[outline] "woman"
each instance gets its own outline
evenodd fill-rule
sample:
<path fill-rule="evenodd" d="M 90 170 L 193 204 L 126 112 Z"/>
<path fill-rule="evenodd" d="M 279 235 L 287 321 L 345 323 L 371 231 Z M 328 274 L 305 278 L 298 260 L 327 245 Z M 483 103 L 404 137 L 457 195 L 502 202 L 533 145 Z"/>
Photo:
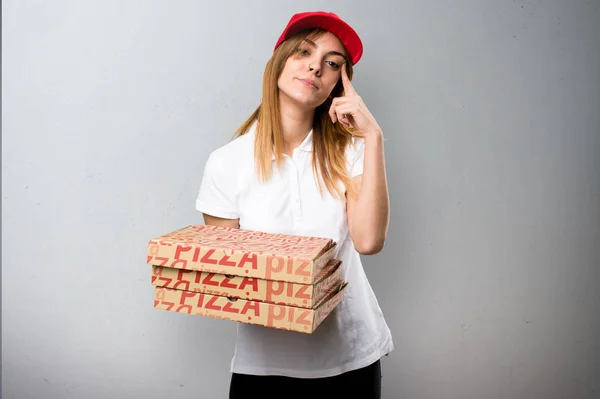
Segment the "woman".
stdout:
<path fill-rule="evenodd" d="M 388 226 L 389 210 L 382 131 L 351 84 L 352 68 L 362 56 L 362 43 L 355 31 L 333 13 L 311 12 L 293 15 L 278 41 L 264 72 L 263 96 L 260 106 L 240 128 L 235 139 L 211 153 L 206 164 L 196 206 L 202 212 L 206 224 L 277 233 L 327 237 L 338 243 L 336 257 L 342 261 L 344 278 L 347 283 L 345 298 L 311 335 L 239 323 L 236 349 L 231 364 L 230 398 L 253 397 L 263 398 L 318 397 L 380 398 L 380 358 L 393 350 L 392 336 L 364 271 L 359 254 L 375 254 L 383 248 Z"/>

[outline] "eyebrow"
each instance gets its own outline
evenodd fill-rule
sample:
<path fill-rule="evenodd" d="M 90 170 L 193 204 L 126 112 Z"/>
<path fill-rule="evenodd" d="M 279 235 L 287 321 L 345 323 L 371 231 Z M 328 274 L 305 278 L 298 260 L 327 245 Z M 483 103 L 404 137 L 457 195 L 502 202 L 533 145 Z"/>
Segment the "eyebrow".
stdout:
<path fill-rule="evenodd" d="M 331 55 L 336 55 L 341 57 L 345 59 L 346 57 L 346 55 L 337 51 L 329 51 L 326 55 L 326 56 Z M 313 47 L 318 47 L 315 42 L 311 41 L 311 40 L 306 38 L 306 39 L 302 40 L 307 43 Z"/>

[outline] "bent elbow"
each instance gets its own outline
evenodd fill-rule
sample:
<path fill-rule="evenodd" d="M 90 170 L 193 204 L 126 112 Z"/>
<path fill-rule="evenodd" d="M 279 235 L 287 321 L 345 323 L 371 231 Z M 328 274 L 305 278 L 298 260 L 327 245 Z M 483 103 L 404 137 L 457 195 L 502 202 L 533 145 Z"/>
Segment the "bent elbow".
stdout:
<path fill-rule="evenodd" d="M 359 243 L 355 243 L 355 248 L 358 253 L 362 255 L 373 255 L 381 252 L 384 247 L 385 241 L 385 237 L 380 239 L 374 239 Z"/>

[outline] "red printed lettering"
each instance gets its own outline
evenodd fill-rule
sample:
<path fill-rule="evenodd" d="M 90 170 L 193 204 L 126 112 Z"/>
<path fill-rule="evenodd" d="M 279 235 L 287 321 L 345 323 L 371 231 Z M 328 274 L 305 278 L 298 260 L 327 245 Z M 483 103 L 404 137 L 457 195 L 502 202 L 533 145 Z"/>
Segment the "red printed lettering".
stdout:
<path fill-rule="evenodd" d="M 180 260 L 176 260 L 171 263 L 170 267 L 172 268 L 181 269 L 185 269 L 187 266 L 187 260 L 181 259 Z"/>
<path fill-rule="evenodd" d="M 183 252 L 186 252 L 191 250 L 193 248 L 190 246 L 185 246 L 180 244 L 178 245 L 177 245 L 174 258 L 177 259 L 181 259 L 181 256 Z"/>
<path fill-rule="evenodd" d="M 287 260 L 287 273 L 289 274 L 293 274 L 294 260 L 292 257 L 288 257 Z"/>
<path fill-rule="evenodd" d="M 178 271 L 177 280 L 183 280 L 183 275 L 192 272 L 191 270 L 185 270 L 181 269 Z"/>
<path fill-rule="evenodd" d="M 266 301 L 269 302 L 274 302 L 273 300 L 273 296 L 281 295 L 283 293 L 284 289 L 284 283 L 279 281 L 266 280 L 266 284 L 267 282 L 266 293 Z M 277 289 L 274 288 L 275 285 L 277 285 Z"/>
<path fill-rule="evenodd" d="M 301 324 L 311 326 L 312 324 L 309 318 L 311 312 L 308 310 L 302 310 L 301 313 L 298 317 L 296 321 L 297 324 Z"/>
<path fill-rule="evenodd" d="M 191 298 L 195 297 L 196 294 L 192 292 L 184 291 L 182 291 L 181 294 L 179 303 L 182 305 L 185 304 L 186 298 Z"/>
<path fill-rule="evenodd" d="M 185 291 L 189 291 L 189 282 L 184 280 L 180 281 L 179 281 L 172 287 L 175 289 L 183 290 Z M 184 285 L 184 288 L 179 288 L 180 285 Z"/>
<path fill-rule="evenodd" d="M 211 279 L 216 275 L 213 273 L 209 273 L 211 274 L 207 274 L 205 278 L 203 279 L 202 283 L 206 285 L 217 286 L 219 286 L 219 283 Z"/>
<path fill-rule="evenodd" d="M 228 302 L 222 309 L 223 311 L 233 313 L 239 313 L 239 309 L 238 309 L 232 306 L 236 303 L 233 301 L 228 301 Z"/>
<path fill-rule="evenodd" d="M 184 313 L 191 314 L 192 310 L 192 306 L 190 305 L 181 305 L 175 310 L 178 312 Z"/>
<path fill-rule="evenodd" d="M 306 276 L 310 276 L 310 270 L 308 270 L 308 268 L 311 263 L 311 261 L 302 261 L 295 274 L 297 275 Z"/>
<path fill-rule="evenodd" d="M 201 262 L 211 264 L 217 264 L 217 260 L 215 259 L 211 259 L 210 256 L 216 251 L 213 249 L 209 249 L 203 257 L 202 256 Z"/>
<path fill-rule="evenodd" d="M 204 294 L 200 293 L 201 294 L 196 294 L 198 298 L 198 301 L 196 306 L 199 308 L 201 308 L 203 307 L 204 299 Z"/>
<path fill-rule="evenodd" d="M 256 317 L 260 317 L 260 303 L 258 302 L 251 301 L 247 301 L 244 306 L 241 312 L 241 314 L 245 315 L 248 311 L 253 310 L 254 312 L 254 316 Z"/>
<path fill-rule="evenodd" d="M 162 277 L 158 277 L 159 282 L 159 286 L 167 286 L 171 283 L 173 279 L 172 278 Z M 163 283 L 164 281 L 164 285 Z"/>
<path fill-rule="evenodd" d="M 150 241 L 149 245 L 148 254 L 153 256 L 158 254 L 159 250 L 159 246 L 158 246 L 156 241 Z"/>
<path fill-rule="evenodd" d="M 217 296 L 213 296 L 207 303 L 205 307 L 206 309 L 217 310 L 217 311 L 222 309 L 219 306 L 215 305 L 215 302 L 220 298 Z"/>
<path fill-rule="evenodd" d="M 226 276 L 224 276 L 223 280 L 221 283 L 221 287 L 236 289 L 237 289 L 237 286 L 235 284 L 231 284 L 230 282 L 231 278 Z"/>
<path fill-rule="evenodd" d="M 157 265 L 161 266 L 165 266 L 166 264 L 169 260 L 169 258 L 165 257 L 155 257 L 156 261 L 162 262 Z"/>
<path fill-rule="evenodd" d="M 221 265 L 227 266 L 231 266 L 235 267 L 236 265 L 236 263 L 232 261 L 228 261 L 228 260 L 230 256 L 226 255 L 225 254 L 221 260 L 220 260 L 218 264 Z"/>
<path fill-rule="evenodd" d="M 266 280 L 270 280 L 273 274 L 273 273 L 277 273 L 282 271 L 285 263 L 284 259 L 278 256 L 274 255 L 267 255 L 266 264 Z M 274 265 L 276 262 L 276 266 Z"/>
<path fill-rule="evenodd" d="M 286 308 L 283 306 L 281 306 L 269 304 L 268 307 L 267 322 L 267 326 L 272 327 L 276 326 L 275 325 L 275 321 L 278 321 L 284 319 L 286 311 Z"/>
<path fill-rule="evenodd" d="M 296 298 L 303 299 L 310 299 L 310 294 L 307 293 L 310 287 L 309 285 L 301 285 L 295 296 Z"/>
<path fill-rule="evenodd" d="M 258 280 L 254 278 L 249 278 L 245 277 L 240 285 L 239 289 L 242 290 L 248 285 L 251 285 L 254 292 L 258 292 Z"/>
<path fill-rule="evenodd" d="M 245 253 L 241 259 L 239 265 L 237 266 L 242 267 L 247 263 L 251 263 L 252 269 L 256 270 L 257 268 L 257 255 L 255 254 L 250 255 L 249 253 Z"/>
<path fill-rule="evenodd" d="M 193 259 L 192 257 L 193 262 L 198 262 L 200 252 L 201 248 L 200 247 L 196 247 L 194 251 Z"/>
<path fill-rule="evenodd" d="M 175 304 L 176 303 L 172 302 L 162 301 L 161 304 L 166 305 L 166 310 L 171 310 Z"/>

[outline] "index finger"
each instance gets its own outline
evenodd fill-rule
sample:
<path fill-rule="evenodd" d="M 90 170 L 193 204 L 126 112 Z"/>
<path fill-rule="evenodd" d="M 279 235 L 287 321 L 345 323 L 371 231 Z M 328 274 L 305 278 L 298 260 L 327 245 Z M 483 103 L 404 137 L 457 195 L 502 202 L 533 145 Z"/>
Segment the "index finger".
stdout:
<path fill-rule="evenodd" d="M 344 90 L 345 94 L 356 94 L 356 93 L 352 85 L 347 73 L 347 63 L 344 63 L 342 67 L 342 72 L 341 76 Z"/>

